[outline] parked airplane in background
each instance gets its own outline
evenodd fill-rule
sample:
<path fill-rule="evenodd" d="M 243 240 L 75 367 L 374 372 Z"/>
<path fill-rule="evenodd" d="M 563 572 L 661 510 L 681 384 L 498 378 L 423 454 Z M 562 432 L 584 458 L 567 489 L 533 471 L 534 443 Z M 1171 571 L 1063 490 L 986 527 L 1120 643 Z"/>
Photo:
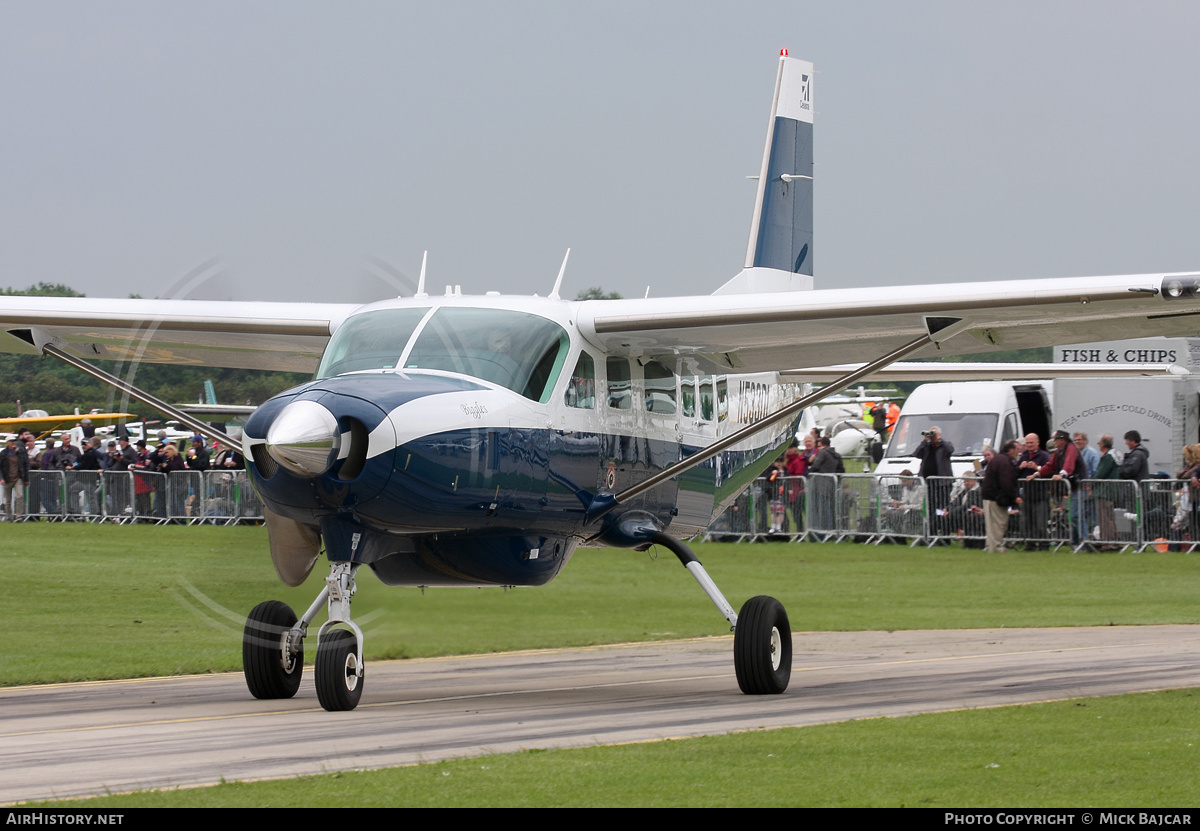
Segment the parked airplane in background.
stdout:
<path fill-rule="evenodd" d="M 401 586 L 533 586 L 553 580 L 579 545 L 664 546 L 676 553 L 734 629 L 734 662 L 739 685 L 746 693 L 781 693 L 788 685 L 793 650 L 788 617 L 777 599 L 755 596 L 736 613 L 682 539 L 703 530 L 791 441 L 798 411 L 892 363 L 953 339 L 956 354 L 1106 338 L 1194 332 L 1200 273 L 812 291 L 812 66 L 784 55 L 780 60 L 745 267 L 713 295 L 646 300 L 562 301 L 562 271 L 548 297 L 427 295 L 424 263 L 417 295 L 367 305 L 114 300 L 5 297 L 0 313 L 8 350 L 50 354 L 97 375 L 83 357 L 313 371 L 315 379 L 263 403 L 247 422 L 242 447 L 266 512 L 272 559 L 285 584 L 301 584 L 324 551 L 331 567 L 322 593 L 299 619 L 285 604 L 269 600 L 251 611 L 244 640 L 244 675 L 258 698 L 292 697 L 300 684 L 304 636 L 323 606 L 329 618 L 319 629 L 315 673 L 318 697 L 326 710 L 352 709 L 363 691 L 363 637 L 350 612 L 357 571 L 366 564 L 385 584 Z M 845 361 L 865 362 L 816 394 L 796 399 L 777 373 Z"/>
<path fill-rule="evenodd" d="M 204 381 L 204 396 L 202 401 L 196 404 L 184 404 L 178 405 L 179 410 L 191 416 L 204 419 L 212 429 L 224 432 L 234 439 L 240 439 L 245 420 L 258 408 L 254 405 L 219 404 L 212 379 Z"/>
<path fill-rule="evenodd" d="M 114 413 L 94 411 L 82 414 L 77 411 L 73 414 L 61 415 L 52 415 L 43 410 L 31 409 L 23 412 L 19 416 L 0 418 L 0 432 L 11 432 L 24 427 L 37 434 L 38 439 L 60 432 L 69 430 L 84 419 L 89 419 L 93 427 L 102 427 L 125 422 L 138 416 L 127 413 Z"/>

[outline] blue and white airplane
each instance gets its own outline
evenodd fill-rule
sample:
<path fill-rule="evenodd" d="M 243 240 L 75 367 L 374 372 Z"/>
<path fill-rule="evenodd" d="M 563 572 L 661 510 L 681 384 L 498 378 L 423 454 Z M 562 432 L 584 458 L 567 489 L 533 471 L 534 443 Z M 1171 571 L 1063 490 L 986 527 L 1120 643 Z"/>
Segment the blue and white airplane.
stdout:
<path fill-rule="evenodd" d="M 428 295 L 423 264 L 417 295 L 366 305 L 5 297 L 0 303 L 4 350 L 56 356 L 100 377 L 87 359 L 314 371 L 314 380 L 265 402 L 246 423 L 242 443 L 251 476 L 265 505 L 272 560 L 283 583 L 299 586 L 324 552 L 330 567 L 324 590 L 300 617 L 284 604 L 268 600 L 250 612 L 244 639 L 244 672 L 251 693 L 258 698 L 291 698 L 300 686 L 304 637 L 323 607 L 329 616 L 318 632 L 315 677 L 319 701 L 328 710 L 352 710 L 364 690 L 363 636 L 350 611 L 357 573 L 365 565 L 385 584 L 400 586 L 536 586 L 554 579 L 578 546 L 666 547 L 675 553 L 735 630 L 734 660 L 739 687 L 748 694 L 782 693 L 789 683 L 793 645 L 787 614 L 777 600 L 760 595 L 735 611 L 682 540 L 703 530 L 791 441 L 798 411 L 907 356 L 932 351 L 951 338 L 955 354 L 1136 336 L 1196 334 L 1200 273 L 824 290 L 812 289 L 812 65 L 783 55 L 780 59 L 744 269 L 713 294 L 650 300 L 563 301 L 559 296 L 562 272 L 548 297 Z M 818 394 L 798 399 L 778 374 L 846 362 L 857 364 Z M 213 430 L 109 375 L 106 381 L 205 434 Z"/>

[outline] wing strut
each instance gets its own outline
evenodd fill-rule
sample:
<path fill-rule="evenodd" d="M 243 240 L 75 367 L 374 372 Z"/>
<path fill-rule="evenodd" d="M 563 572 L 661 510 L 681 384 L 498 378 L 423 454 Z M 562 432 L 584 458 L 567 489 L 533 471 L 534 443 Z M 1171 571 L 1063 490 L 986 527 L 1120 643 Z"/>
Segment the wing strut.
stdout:
<path fill-rule="evenodd" d="M 618 494 L 597 496 L 588 511 L 588 521 L 594 521 L 618 506 L 642 494 L 704 462 L 752 435 L 783 420 L 797 415 L 801 410 L 845 389 L 857 381 L 895 362 L 930 343 L 938 344 L 966 328 L 964 320 L 950 322 L 945 318 L 926 319 L 927 333 L 880 358 L 864 365 L 842 376 L 820 390 L 805 396 L 756 422 L 736 431 L 717 441 L 703 450 L 684 459 Z"/>
<path fill-rule="evenodd" d="M 231 448 L 239 448 L 241 443 L 224 433 L 170 405 L 142 390 L 105 371 L 91 365 L 87 362 L 68 353 L 51 343 L 45 343 L 40 346 L 42 352 L 66 363 L 90 376 L 171 417 L 195 432 L 217 440 Z"/>

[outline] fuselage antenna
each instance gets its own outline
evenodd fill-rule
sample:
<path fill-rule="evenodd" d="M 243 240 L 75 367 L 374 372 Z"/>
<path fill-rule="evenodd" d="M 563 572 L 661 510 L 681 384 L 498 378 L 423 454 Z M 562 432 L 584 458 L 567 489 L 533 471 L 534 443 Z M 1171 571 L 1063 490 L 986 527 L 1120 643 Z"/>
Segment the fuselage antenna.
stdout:
<path fill-rule="evenodd" d="M 560 300 L 559 292 L 569 257 L 571 248 L 567 248 L 565 256 L 553 288 L 549 295 L 549 299 Z"/>
<path fill-rule="evenodd" d="M 414 297 L 419 298 L 428 298 L 425 286 L 427 258 L 428 253 L 427 250 L 423 254 L 422 261 L 417 290 Z"/>

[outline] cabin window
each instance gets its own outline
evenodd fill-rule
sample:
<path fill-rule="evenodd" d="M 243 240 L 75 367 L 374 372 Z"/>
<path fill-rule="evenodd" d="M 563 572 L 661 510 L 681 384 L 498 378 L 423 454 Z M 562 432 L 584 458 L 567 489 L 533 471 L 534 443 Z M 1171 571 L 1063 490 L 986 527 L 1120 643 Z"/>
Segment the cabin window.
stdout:
<path fill-rule="evenodd" d="M 692 376 L 680 377 L 680 402 L 682 413 L 685 417 L 694 418 L 696 414 L 696 398 L 695 394 L 696 386 L 696 378 Z"/>
<path fill-rule="evenodd" d="M 701 378 L 700 395 L 700 407 L 701 417 L 707 421 L 712 421 L 714 417 L 714 390 L 712 378 Z"/>
<path fill-rule="evenodd" d="M 315 377 L 321 379 L 355 371 L 389 369 L 396 367 L 411 336 L 428 310 L 413 308 L 377 310 L 350 317 L 340 325 L 328 344 Z"/>
<path fill-rule="evenodd" d="M 724 378 L 716 381 L 716 389 L 717 419 L 719 423 L 728 420 L 729 414 L 728 381 Z"/>
<path fill-rule="evenodd" d="M 611 409 L 628 410 L 632 408 L 632 391 L 630 365 L 627 358 L 609 356 L 606 365 L 608 385 L 608 404 Z"/>
<path fill-rule="evenodd" d="M 533 400 L 546 403 L 569 350 L 568 335 L 557 323 L 535 315 L 508 310 L 442 307 L 432 316 L 417 338 L 405 363 L 405 368 L 442 370 L 466 375 L 499 385 Z"/>
<path fill-rule="evenodd" d="M 565 402 L 568 407 L 584 409 L 595 409 L 595 370 L 594 361 L 590 354 L 581 352 L 573 373 L 568 383 L 565 395 Z"/>
<path fill-rule="evenodd" d="M 648 412 L 664 415 L 673 415 L 677 413 L 676 392 L 676 377 L 673 371 L 661 362 L 652 359 L 644 365 L 645 389 L 645 407 Z"/>

